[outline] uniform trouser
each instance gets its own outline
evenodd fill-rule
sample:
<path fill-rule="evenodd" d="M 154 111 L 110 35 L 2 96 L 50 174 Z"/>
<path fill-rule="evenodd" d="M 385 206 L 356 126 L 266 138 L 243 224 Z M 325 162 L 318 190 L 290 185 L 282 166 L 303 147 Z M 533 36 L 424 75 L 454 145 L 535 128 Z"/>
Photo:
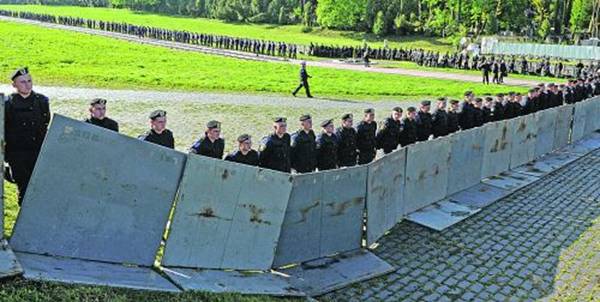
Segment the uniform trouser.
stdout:
<path fill-rule="evenodd" d="M 8 163 L 11 169 L 12 175 L 17 185 L 18 189 L 18 201 L 19 205 L 21 205 L 27 189 L 28 184 L 30 180 L 38 155 L 38 151 L 26 151 L 24 152 L 16 152 L 7 154 L 6 157 Z"/>
<path fill-rule="evenodd" d="M 308 81 L 302 81 L 299 85 L 294 91 L 293 94 L 296 95 L 299 90 L 303 87 L 305 88 L 307 98 L 308 97 L 312 97 L 311 95 L 309 86 Z"/>
<path fill-rule="evenodd" d="M 371 150 L 359 150 L 358 159 L 358 163 L 359 165 L 366 164 L 372 162 L 376 155 L 376 151 L 373 149 L 369 149 Z"/>
<path fill-rule="evenodd" d="M 483 83 L 485 84 L 489 84 L 489 74 L 485 73 L 483 75 Z"/>

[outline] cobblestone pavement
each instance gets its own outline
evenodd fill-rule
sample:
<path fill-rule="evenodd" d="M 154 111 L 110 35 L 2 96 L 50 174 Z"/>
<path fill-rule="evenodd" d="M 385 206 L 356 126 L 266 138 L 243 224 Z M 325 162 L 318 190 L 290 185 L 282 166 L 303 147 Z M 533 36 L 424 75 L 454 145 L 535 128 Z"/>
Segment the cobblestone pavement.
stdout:
<path fill-rule="evenodd" d="M 397 267 L 397 271 L 389 275 L 351 286 L 319 298 L 320 301 L 522 301 L 543 300 L 600 301 L 600 149 L 590 154 L 533 184 L 495 203 L 468 219 L 441 232 L 436 232 L 407 221 L 400 223 L 386 236 L 380 240 L 381 244 L 375 251 L 377 255 Z M 571 290 L 569 298 L 556 291 Z"/>
<path fill-rule="evenodd" d="M 136 36 L 93 29 L 69 26 L 59 24 L 39 22 L 39 21 L 0 16 L 0 20 L 30 24 L 56 29 L 73 31 L 83 33 L 96 35 L 113 38 L 144 44 L 182 50 L 199 52 L 214 55 L 225 56 L 239 59 L 265 61 L 288 64 L 299 64 L 301 60 L 290 60 L 272 56 L 258 55 L 233 50 L 219 49 L 202 46 L 176 42 L 142 38 Z M 329 60 L 325 61 L 310 61 L 308 65 L 312 66 L 359 71 L 401 75 L 430 78 L 481 83 L 481 76 L 475 75 L 419 70 L 396 68 L 371 67 L 367 68 L 362 65 L 349 64 L 335 60 Z M 508 78 L 503 81 L 505 81 L 505 85 L 524 86 L 533 86 L 539 82 L 532 80 Z"/>

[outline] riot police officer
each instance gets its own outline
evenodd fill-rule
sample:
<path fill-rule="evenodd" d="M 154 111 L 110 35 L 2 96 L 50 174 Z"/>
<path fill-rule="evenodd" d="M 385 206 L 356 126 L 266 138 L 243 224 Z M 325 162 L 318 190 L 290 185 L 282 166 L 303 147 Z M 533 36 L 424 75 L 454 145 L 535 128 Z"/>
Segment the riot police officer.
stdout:
<path fill-rule="evenodd" d="M 422 101 L 416 120 L 417 130 L 417 141 L 425 141 L 429 139 L 432 134 L 432 117 L 429 111 L 430 111 L 431 101 Z"/>
<path fill-rule="evenodd" d="M 417 130 L 416 117 L 417 113 L 415 108 L 411 106 L 407 108 L 406 113 L 406 117 L 402 121 L 403 126 L 403 130 L 400 136 L 400 142 L 401 146 L 406 146 L 415 143 L 417 140 Z"/>
<path fill-rule="evenodd" d="M 273 124 L 274 132 L 270 135 L 263 138 L 259 151 L 259 166 L 265 168 L 290 173 L 291 171 L 290 140 L 290 136 L 287 132 L 287 119 L 283 117 L 279 117 L 274 120 L 274 126 Z"/>
<path fill-rule="evenodd" d="M 335 130 L 333 120 L 329 119 L 322 122 L 320 127 L 324 128 L 317 138 L 317 160 L 319 172 L 320 171 L 328 170 L 337 168 L 337 154 L 338 138 L 334 132 Z"/>
<path fill-rule="evenodd" d="M 386 154 L 390 153 L 397 148 L 400 142 L 400 137 L 402 129 L 402 115 L 403 111 L 401 107 L 394 107 L 391 116 L 384 120 L 383 127 L 378 131 L 377 135 L 377 139 L 378 149 L 383 149 L 384 153 Z"/>
<path fill-rule="evenodd" d="M 94 98 L 90 103 L 90 109 L 89 107 L 90 117 L 86 119 L 85 118 L 85 122 L 104 128 L 117 132 L 119 131 L 118 123 L 110 118 L 106 117 L 106 106 L 107 100 L 100 98 Z"/>
<path fill-rule="evenodd" d="M 299 120 L 301 124 L 301 128 L 291 136 L 291 165 L 294 170 L 299 173 L 306 173 L 313 172 L 317 166 L 316 137 L 312 127 L 312 119 L 310 115 L 306 114 L 301 116 Z"/>
<path fill-rule="evenodd" d="M 357 163 L 357 135 L 356 131 L 353 126 L 353 114 L 348 113 L 341 116 L 341 125 L 336 131 L 336 135 L 338 139 L 337 158 L 339 167 L 346 167 L 355 166 Z"/>
<path fill-rule="evenodd" d="M 258 166 L 259 162 L 259 155 L 257 151 L 252 148 L 252 143 L 251 136 L 247 134 L 241 134 L 237 139 L 238 145 L 238 149 L 229 154 L 225 158 L 225 160 L 253 166 Z"/>
<path fill-rule="evenodd" d="M 162 110 L 156 110 L 151 112 L 149 116 L 150 122 L 150 129 L 143 134 L 138 137 L 139 139 L 173 149 L 175 144 L 173 134 L 170 130 L 166 128 L 167 120 L 167 115 L 166 111 Z"/>
<path fill-rule="evenodd" d="M 190 153 L 195 154 L 201 155 L 218 159 L 222 159 L 224 151 L 224 139 L 220 138 L 221 127 L 221 123 L 217 121 L 213 120 L 207 123 L 205 132 L 203 137 L 194 143 L 190 149 Z"/>
<path fill-rule="evenodd" d="M 375 157 L 376 153 L 376 137 L 377 125 L 375 121 L 375 109 L 369 108 L 364 111 L 364 117 L 362 121 L 356 126 L 357 138 L 358 160 L 359 165 L 370 163 Z"/>
<path fill-rule="evenodd" d="M 439 137 L 447 135 L 449 133 L 448 128 L 448 114 L 446 111 L 446 98 L 438 98 L 436 105 L 436 109 L 432 116 L 432 132 L 435 137 Z"/>
<path fill-rule="evenodd" d="M 15 88 L 16 92 L 10 95 L 5 104 L 5 130 L 6 142 L 5 149 L 6 159 L 12 172 L 12 176 L 18 187 L 18 200 L 20 205 L 23 199 L 44 139 L 47 132 L 47 128 L 50 121 L 50 114 L 49 101 L 47 97 L 43 95 L 33 91 L 33 82 L 27 67 L 14 71 L 11 77 L 13 87 Z"/>

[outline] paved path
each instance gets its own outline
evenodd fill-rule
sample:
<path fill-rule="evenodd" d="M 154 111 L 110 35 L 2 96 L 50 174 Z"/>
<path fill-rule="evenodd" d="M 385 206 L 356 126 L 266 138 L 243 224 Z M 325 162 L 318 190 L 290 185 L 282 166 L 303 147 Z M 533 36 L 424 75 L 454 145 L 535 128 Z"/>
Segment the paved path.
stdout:
<path fill-rule="evenodd" d="M 575 295 L 574 301 L 600 301 L 600 149 L 592 153 L 486 208 L 476 215 L 442 232 L 436 232 L 410 222 L 405 221 L 396 226 L 389 234 L 381 239 L 381 245 L 374 252 L 379 256 L 399 268 L 395 273 L 346 288 L 320 298 L 320 301 L 517 301 L 549 300 L 555 289 L 568 290 Z M 560 301 L 569 300 L 562 297 L 552 296 L 553 300 Z"/>
<path fill-rule="evenodd" d="M 259 55 L 233 50 L 219 49 L 196 45 L 175 42 L 144 38 L 140 38 L 137 36 L 111 32 L 93 29 L 56 24 L 24 19 L 0 16 L 0 20 L 30 24 L 56 29 L 73 31 L 83 33 L 113 38 L 150 45 L 182 50 L 200 52 L 215 55 L 231 57 L 239 59 L 265 61 L 286 64 L 299 64 L 301 60 L 290 60 L 278 57 Z M 387 68 L 373 67 L 367 68 L 361 65 L 344 63 L 339 61 L 332 60 L 330 61 L 310 61 L 308 64 L 312 66 L 348 70 L 401 75 L 430 78 L 471 82 L 481 82 L 481 77 L 477 75 L 451 73 L 398 68 Z M 511 78 L 505 78 L 505 84 L 515 86 L 532 86 L 537 85 L 538 81 Z"/>
<path fill-rule="evenodd" d="M 99 97 L 115 101 L 163 101 L 168 100 L 176 102 L 179 101 L 191 101 L 206 104 L 231 104 L 248 105 L 271 106 L 277 105 L 286 107 L 303 108 L 366 108 L 370 107 L 388 110 L 394 105 L 395 106 L 399 102 L 391 101 L 381 101 L 373 103 L 365 101 L 358 101 L 323 99 L 317 98 L 310 99 L 303 97 L 235 94 L 221 93 L 207 93 L 164 91 L 107 89 L 97 88 L 46 86 L 35 85 L 34 90 L 47 96 L 53 101 L 67 100 L 90 99 Z M 0 85 L 0 93 L 9 94 L 15 91 L 10 85 Z M 399 103 L 403 106 L 416 106 L 417 102 L 409 101 L 403 101 Z"/>

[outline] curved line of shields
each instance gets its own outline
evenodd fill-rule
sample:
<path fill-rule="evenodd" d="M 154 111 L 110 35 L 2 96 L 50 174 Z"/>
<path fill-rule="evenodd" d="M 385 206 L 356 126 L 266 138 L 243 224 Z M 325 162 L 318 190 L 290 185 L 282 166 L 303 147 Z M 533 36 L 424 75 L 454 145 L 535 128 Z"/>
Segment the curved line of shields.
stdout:
<path fill-rule="evenodd" d="M 501 191 L 491 202 L 509 194 L 557 168 L 600 146 L 596 141 L 583 139 L 600 129 L 600 98 L 596 97 L 576 104 L 563 106 L 461 132 L 399 149 L 367 165 L 328 171 L 294 175 L 178 152 L 58 115 L 54 116 L 37 163 L 10 241 L 16 257 L 9 248 L 4 249 L 9 256 L 0 253 L 0 268 L 5 275 L 18 274 L 23 269 L 26 278 L 168 291 L 199 290 L 218 292 L 231 291 L 280 295 L 318 295 L 346 285 L 390 272 L 395 269 L 367 250 L 404 217 L 419 221 L 418 213 L 429 208 L 456 216 L 461 207 L 470 210 L 490 204 L 478 202 L 485 186 Z M 167 227 L 168 234 L 158 273 L 152 269 Z M 248 271 L 263 271 L 259 274 L 242 273 Z M 560 149 L 565 151 L 557 155 L 551 152 Z"/>

